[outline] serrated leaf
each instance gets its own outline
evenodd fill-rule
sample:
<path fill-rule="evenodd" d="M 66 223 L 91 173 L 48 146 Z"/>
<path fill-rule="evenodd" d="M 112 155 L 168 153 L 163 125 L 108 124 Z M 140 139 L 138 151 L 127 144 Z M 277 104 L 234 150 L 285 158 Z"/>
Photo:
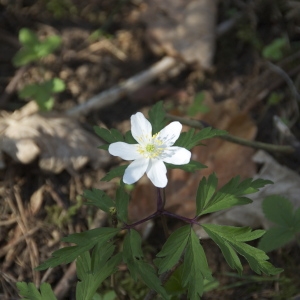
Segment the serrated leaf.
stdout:
<path fill-rule="evenodd" d="M 129 222 L 128 221 L 128 206 L 130 197 L 129 196 L 125 191 L 124 188 L 124 184 L 120 184 L 122 185 L 117 189 L 116 196 L 116 202 L 117 216 L 119 220 L 125 223 Z"/>
<path fill-rule="evenodd" d="M 281 196 L 277 195 L 273 195 L 267 197 L 263 200 L 262 207 L 264 213 L 267 218 L 271 221 L 275 223 L 284 227 L 288 227 L 288 228 L 293 226 L 293 221 L 294 217 L 293 206 L 291 202 L 287 199 Z"/>
<path fill-rule="evenodd" d="M 174 144 L 174 146 L 184 147 L 185 148 L 189 150 L 194 147 L 198 145 L 200 145 L 201 140 L 209 139 L 214 137 L 226 135 L 227 133 L 226 131 L 222 130 L 214 129 L 210 127 L 207 127 L 195 133 L 195 129 L 191 129 L 187 132 L 185 132 L 181 133 L 178 139 Z"/>
<path fill-rule="evenodd" d="M 139 234 L 136 230 L 131 229 L 125 237 L 123 247 L 123 261 L 126 263 L 132 277 L 136 281 L 138 276 L 140 276 L 147 286 L 151 289 L 155 290 L 159 294 L 165 299 L 168 299 L 168 296 L 165 290 L 162 286 L 160 281 L 155 272 L 154 268 L 147 263 L 143 261 L 143 254 L 141 246 L 142 240 Z"/>
<path fill-rule="evenodd" d="M 183 279 L 182 275 L 183 271 L 183 265 L 181 264 L 172 274 L 165 284 L 164 287 L 166 289 L 167 293 L 173 296 L 177 296 L 183 294 L 186 290 L 186 288 L 182 285 Z"/>
<path fill-rule="evenodd" d="M 82 196 L 89 200 L 84 204 L 89 205 L 93 205 L 108 213 L 109 213 L 111 208 L 116 206 L 114 202 L 106 193 L 101 190 L 97 189 L 93 189 L 91 190 L 85 190 Z"/>
<path fill-rule="evenodd" d="M 269 258 L 264 251 L 251 246 L 244 242 L 249 241 L 256 239 L 264 234 L 264 230 L 251 231 L 251 228 L 242 228 L 230 226 L 223 226 L 212 224 L 202 224 L 203 228 L 212 239 L 220 248 L 226 260 L 230 267 L 235 269 L 241 274 L 243 269 L 239 259 L 236 253 L 238 253 L 246 258 L 252 270 L 258 274 L 264 273 L 268 275 L 274 275 L 279 273 L 283 270 L 276 268 L 266 260 L 270 259 Z"/>
<path fill-rule="evenodd" d="M 198 300 L 203 293 L 204 289 L 204 278 L 210 281 L 213 280 L 210 269 L 209 269 L 205 253 L 199 241 L 199 239 L 192 228 L 190 226 L 190 231 L 189 238 L 185 253 L 183 267 L 183 286 L 187 287 L 188 293 L 188 299 L 194 300 Z"/>
<path fill-rule="evenodd" d="M 17 282 L 16 285 L 19 291 L 19 294 L 23 297 L 22 300 L 54 300 L 58 299 L 56 298 L 54 293 L 51 288 L 50 284 L 46 283 L 42 283 L 40 287 L 40 293 L 33 283 Z"/>
<path fill-rule="evenodd" d="M 105 141 L 110 144 L 116 142 L 123 142 L 124 140 L 123 136 L 122 135 L 118 130 L 114 129 L 108 130 L 108 129 L 96 126 L 94 126 L 94 129 L 95 133 Z"/>
<path fill-rule="evenodd" d="M 137 144 L 137 142 L 132 135 L 131 131 L 127 131 L 125 135 L 125 142 L 129 144 Z"/>
<path fill-rule="evenodd" d="M 274 227 L 267 230 L 267 231 L 260 240 L 258 246 L 258 248 L 266 252 L 270 252 L 271 251 L 279 248 L 285 245 L 291 241 L 295 238 L 295 233 L 288 228 L 282 227 Z"/>
<path fill-rule="evenodd" d="M 182 165 L 176 165 L 168 163 L 165 163 L 166 167 L 169 169 L 179 169 L 183 170 L 187 172 L 194 172 L 198 170 L 200 170 L 204 168 L 206 168 L 208 167 L 204 165 L 197 161 L 191 160 L 188 164 Z"/>
<path fill-rule="evenodd" d="M 157 255 L 158 259 L 155 260 L 155 263 L 158 268 L 158 273 L 161 274 L 171 269 L 179 260 L 185 248 L 189 238 L 190 230 L 190 225 L 186 225 L 178 229 L 172 233 L 163 246 L 161 251 Z"/>
<path fill-rule="evenodd" d="M 120 253 L 113 257 L 112 256 L 114 250 L 114 246 L 110 242 L 105 244 L 101 244 L 96 246 L 94 250 L 91 259 L 89 252 L 85 252 L 79 256 L 76 263 L 77 275 L 80 282 L 77 283 L 76 290 L 76 300 L 91 300 L 102 282 L 109 276 L 117 271 L 117 266 L 121 261 L 121 255 Z"/>
<path fill-rule="evenodd" d="M 125 237 L 123 247 L 123 259 L 124 263 L 126 263 L 131 275 L 136 282 L 137 279 L 138 271 L 136 263 L 137 260 L 141 260 L 143 257 L 143 253 L 141 247 L 141 238 L 137 231 L 131 229 Z"/>
<path fill-rule="evenodd" d="M 137 266 L 139 274 L 142 279 L 149 288 L 156 291 L 163 299 L 169 299 L 169 297 L 161 283 L 160 279 L 157 276 L 153 267 L 149 264 L 143 261 L 137 261 Z"/>
<path fill-rule="evenodd" d="M 217 180 L 216 176 L 212 173 L 207 180 L 203 178 L 200 183 L 198 187 L 197 195 L 196 199 L 197 211 L 197 216 L 229 208 L 238 205 L 243 205 L 253 202 L 249 198 L 245 197 L 246 194 L 250 194 L 258 191 L 258 189 L 268 184 L 273 183 L 268 180 L 257 179 L 259 180 L 253 180 L 250 178 L 240 182 L 240 177 L 238 176 L 233 178 L 218 191 L 216 191 L 217 185 Z"/>
<path fill-rule="evenodd" d="M 109 181 L 114 178 L 117 177 L 122 177 L 124 174 L 125 170 L 128 166 L 128 164 L 126 165 L 122 165 L 115 168 L 114 168 L 107 173 L 101 180 L 102 181 Z"/>
<path fill-rule="evenodd" d="M 73 261 L 81 254 L 89 250 L 94 247 L 98 243 L 105 244 L 109 240 L 115 236 L 120 230 L 116 228 L 108 228 L 104 227 L 102 228 L 98 228 L 87 231 L 82 233 L 78 233 L 70 235 L 62 239 L 63 241 L 77 244 L 76 246 L 72 246 L 59 249 L 52 254 L 52 257 L 37 267 L 36 270 L 44 270 L 52 266 L 52 268 L 61 264 L 65 264 L 69 263 Z"/>
<path fill-rule="evenodd" d="M 208 179 L 205 178 L 207 177 L 203 177 L 199 184 L 197 192 L 196 201 L 197 210 L 196 211 L 196 215 L 200 215 L 201 213 L 209 202 L 214 194 L 217 188 L 218 180 L 215 173 L 214 173 L 208 177 Z"/>
<path fill-rule="evenodd" d="M 163 102 L 161 101 L 159 101 L 150 109 L 148 113 L 149 117 L 149 120 L 152 126 L 152 136 L 162 130 L 165 126 L 166 125 L 165 112 L 163 108 Z"/>

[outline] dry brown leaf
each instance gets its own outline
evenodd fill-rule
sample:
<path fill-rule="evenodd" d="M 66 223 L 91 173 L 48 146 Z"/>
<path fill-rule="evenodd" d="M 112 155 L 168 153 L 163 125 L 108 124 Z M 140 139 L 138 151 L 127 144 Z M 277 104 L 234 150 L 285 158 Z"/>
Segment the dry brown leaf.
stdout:
<path fill-rule="evenodd" d="M 189 173 L 176 169 L 168 171 L 168 176 L 169 182 L 166 189 L 167 201 L 166 208 L 171 211 L 189 217 L 194 217 L 195 209 L 195 197 L 199 182 L 203 176 L 208 176 L 215 171 L 219 179 L 219 187 L 223 186 L 225 183 L 233 177 L 239 175 L 243 178 L 253 177 L 256 173 L 256 164 L 252 161 L 253 149 L 224 141 L 220 139 L 213 139 L 204 141 L 205 145 L 194 148 L 192 152 L 192 159 L 199 161 L 209 167 L 194 173 Z M 246 139 L 253 140 L 256 133 L 256 127 L 250 117 L 240 112 L 238 107 L 235 101 L 230 99 L 217 104 L 207 95 L 205 100 L 205 104 L 210 107 L 210 112 L 204 115 L 199 114 L 195 117 L 205 121 L 214 127 L 226 130 L 235 135 Z M 133 194 L 129 212 L 131 221 L 136 221 L 151 214 L 155 210 L 156 204 L 156 200 L 155 188 L 146 178 L 138 182 Z"/>
<path fill-rule="evenodd" d="M 146 0 L 147 6 L 143 21 L 145 21 L 147 28 L 146 32 L 148 40 L 149 46 L 152 47 L 153 51 L 159 54 L 165 53 L 172 56 L 180 56 L 188 63 L 198 63 L 204 68 L 209 68 L 211 67 L 215 46 L 215 30 L 217 7 L 217 0 Z"/>
<path fill-rule="evenodd" d="M 2 130 L 2 134 L 0 138 L 0 149 L 11 157 L 16 161 L 25 164 L 31 163 L 34 160 L 39 157 L 39 165 L 42 170 L 59 173 L 65 169 L 70 172 L 78 170 L 89 162 L 95 169 L 109 161 L 108 154 L 104 151 L 100 151 L 97 149 L 102 143 L 98 138 L 80 127 L 79 123 L 72 119 L 56 113 L 38 113 L 25 116 L 17 117 L 13 115 L 5 117 L 0 120 Z"/>
<path fill-rule="evenodd" d="M 254 201 L 246 206 L 240 206 L 234 207 L 228 210 L 212 214 L 201 221 L 204 222 L 208 222 L 221 225 L 242 226 L 249 226 L 252 228 L 270 228 L 270 223 L 264 216 L 262 209 L 262 202 L 265 197 L 272 195 L 280 195 L 286 197 L 292 202 L 294 207 L 296 208 L 300 207 L 300 202 L 299 198 L 300 190 L 300 176 L 292 170 L 279 164 L 273 157 L 264 151 L 260 150 L 254 155 L 253 160 L 258 163 L 263 165 L 259 173 L 254 178 L 261 178 L 270 180 L 275 183 L 272 185 L 268 185 L 255 194 L 247 196 Z M 197 229 L 197 233 L 203 238 L 207 238 L 207 234 L 201 229 Z"/>

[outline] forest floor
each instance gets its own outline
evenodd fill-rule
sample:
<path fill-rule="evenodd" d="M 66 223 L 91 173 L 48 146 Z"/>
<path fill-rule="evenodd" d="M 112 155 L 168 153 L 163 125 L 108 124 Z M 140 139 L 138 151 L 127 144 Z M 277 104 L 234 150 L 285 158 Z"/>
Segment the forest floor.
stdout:
<path fill-rule="evenodd" d="M 179 53 L 168 45 L 158 46 L 151 39 L 151 22 L 144 16 L 149 8 L 149 1 L 129 0 L 58 1 L 52 0 L 23 0 L 19 1 L 0 1 L 0 99 L 1 119 L 20 109 L 29 101 L 20 98 L 19 93 L 26 85 L 57 77 L 64 81 L 66 89 L 54 95 L 55 103 L 49 115 L 67 120 L 66 112 L 135 75 L 146 70 L 166 56 L 178 58 L 178 67 L 160 74 L 155 79 L 99 109 L 95 109 L 77 117 L 81 130 L 75 142 L 80 144 L 81 135 L 87 135 L 79 151 L 94 153 L 87 163 L 77 168 L 69 162 L 59 168 L 60 161 L 55 158 L 43 169 L 39 156 L 27 164 L 18 162 L 5 150 L 0 162 L 0 299 L 19 299 L 16 283 L 20 281 L 33 282 L 38 286 L 45 281 L 55 288 L 59 299 L 74 299 L 76 275 L 73 265 L 66 265 L 38 273 L 34 268 L 51 256 L 52 252 L 65 245 L 60 239 L 66 235 L 109 223 L 106 215 L 82 204 L 83 190 L 98 187 L 114 197 L 118 180 L 107 182 L 99 181 L 111 168 L 119 164 L 120 160 L 108 156 L 106 152 L 97 149 L 93 129 L 95 125 L 118 129 L 124 133 L 130 129 L 130 116 L 138 111 L 147 112 L 152 105 L 162 100 L 168 113 L 179 116 L 197 119 L 242 138 L 278 145 L 290 145 L 274 125 L 273 119 L 276 115 L 284 121 L 296 137 L 300 139 L 299 104 L 300 71 L 299 34 L 300 6 L 297 1 L 280 1 L 257 0 L 251 1 L 225 0 L 216 5 L 213 19 L 220 33 L 214 33 L 212 45 L 203 55 L 209 56 L 202 64 L 187 62 L 186 54 Z M 286 270 L 275 278 L 255 276 L 244 261 L 244 276 L 238 276 L 226 263 L 218 247 L 210 239 L 201 239 L 210 267 L 219 285 L 203 295 L 203 299 L 239 299 L 295 299 L 300 292 L 300 254 L 297 244 L 293 243 L 269 253 L 271 263 Z M 216 171 L 221 186 L 236 175 L 246 178 L 258 175 L 264 163 L 251 160 L 257 149 L 218 140 L 206 143 L 207 147 L 198 147 L 193 153 L 195 158 L 209 168 L 189 176 L 172 170 L 167 194 L 170 199 L 168 209 L 189 216 L 193 213 L 192 195 L 200 178 Z M 62 38 L 61 46 L 39 63 L 33 62 L 26 66 L 14 67 L 13 60 L 21 45 L 17 35 L 22 28 L 29 28 L 41 39 L 55 34 Z M 133 222 L 152 212 L 151 194 L 153 190 L 144 178 L 131 192 L 130 218 Z M 149 234 L 141 227 L 148 258 L 164 243 L 161 225 L 159 221 L 153 223 Z M 127 294 L 123 299 L 142 299 L 148 290 L 143 283 L 134 283 L 124 268 L 119 279 Z M 275 151 L 270 153 L 277 162 L 298 176 L 300 169 L 298 156 Z M 161 1 L 161 14 L 176 21 L 177 16 L 163 10 L 169 1 Z M 45 143 L 50 148 L 59 148 L 58 140 L 49 138 Z M 101 288 L 101 295 L 110 290 L 109 282 L 105 282 Z M 227 21 L 232 21 L 232 27 L 222 27 Z M 68 288 L 64 290 L 62 286 L 66 281 L 68 275 Z M 169 222 L 172 230 L 180 224 Z M 53 169 L 51 163 L 58 166 L 59 171 Z M 281 195 L 289 195 L 288 191 L 282 190 Z M 261 228 L 264 224 L 257 222 L 256 227 Z M 49 128 L 49 136 L 56 130 Z M 0 121 L 1 134 L 5 131 Z M 236 215 L 238 220 L 244 217 Z"/>

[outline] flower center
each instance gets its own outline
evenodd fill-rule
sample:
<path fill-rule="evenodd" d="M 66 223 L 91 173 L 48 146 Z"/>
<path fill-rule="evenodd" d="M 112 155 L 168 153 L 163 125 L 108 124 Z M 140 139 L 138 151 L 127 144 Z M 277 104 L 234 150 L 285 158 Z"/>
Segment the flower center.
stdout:
<path fill-rule="evenodd" d="M 165 147 L 160 139 L 158 139 L 158 134 L 156 134 L 154 135 L 144 143 L 143 142 L 138 145 L 137 150 L 143 157 L 148 158 L 156 158 L 160 156 L 164 151 Z M 143 139 L 138 139 L 141 141 L 146 141 Z"/>

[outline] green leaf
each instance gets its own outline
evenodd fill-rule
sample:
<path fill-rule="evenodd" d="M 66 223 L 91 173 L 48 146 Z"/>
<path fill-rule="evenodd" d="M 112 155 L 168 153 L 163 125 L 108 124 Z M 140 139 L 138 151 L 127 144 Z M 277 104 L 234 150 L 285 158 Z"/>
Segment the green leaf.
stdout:
<path fill-rule="evenodd" d="M 94 189 L 90 190 L 85 190 L 82 196 L 89 200 L 86 203 L 86 205 L 93 205 L 108 213 L 110 213 L 110 209 L 113 207 L 115 207 L 115 203 L 114 202 L 106 193 L 101 190 L 97 189 Z"/>
<path fill-rule="evenodd" d="M 21 43 L 25 46 L 32 47 L 39 43 L 39 40 L 37 36 L 34 32 L 27 28 L 21 28 L 19 32 L 19 39 L 20 43 Z"/>
<path fill-rule="evenodd" d="M 119 220 L 125 223 L 129 222 L 128 221 L 128 213 L 129 195 L 125 192 L 124 188 L 124 184 L 120 184 L 122 185 L 117 189 L 116 196 L 116 202 L 117 216 Z"/>
<path fill-rule="evenodd" d="M 153 267 L 149 264 L 143 261 L 137 261 L 137 268 L 140 276 L 145 283 L 150 289 L 154 290 L 164 299 L 169 299 L 169 297 L 161 283 L 160 279 L 157 276 Z"/>
<path fill-rule="evenodd" d="M 148 113 L 149 117 L 149 120 L 152 126 L 152 135 L 156 134 L 157 133 L 163 129 L 166 125 L 165 112 L 163 108 L 163 102 L 161 101 L 159 101 L 150 109 Z"/>
<path fill-rule="evenodd" d="M 59 249 L 53 253 L 51 258 L 46 261 L 36 268 L 36 270 L 44 270 L 50 267 L 54 267 L 64 263 L 66 264 L 71 262 L 75 260 L 79 255 L 89 250 L 94 247 L 97 243 L 101 243 L 104 245 L 109 240 L 115 236 L 120 230 L 116 228 L 108 228 L 104 227 L 102 228 L 98 228 L 94 229 L 81 233 L 72 234 L 67 237 L 63 238 L 63 241 L 77 244 L 76 246 L 72 246 Z"/>
<path fill-rule="evenodd" d="M 194 300 L 198 300 L 203 293 L 204 289 L 204 279 L 211 281 L 213 280 L 210 269 L 209 269 L 205 253 L 199 241 L 199 239 L 192 228 L 190 226 L 190 233 L 188 242 L 185 253 L 183 267 L 183 284 L 188 290 L 188 299 Z"/>
<path fill-rule="evenodd" d="M 42 283 L 40 287 L 40 293 L 33 283 L 17 282 L 16 284 L 19 291 L 19 294 L 24 297 L 22 300 L 54 300 L 58 299 L 56 298 L 54 293 L 51 288 L 51 286 L 47 283 Z"/>
<path fill-rule="evenodd" d="M 56 77 L 51 80 L 52 82 L 52 92 L 55 93 L 61 92 L 65 90 L 66 87 L 64 81 L 59 78 L 56 78 Z"/>
<path fill-rule="evenodd" d="M 183 281 L 182 272 L 183 274 L 183 265 L 180 265 L 172 274 L 165 284 L 164 287 L 168 293 L 169 294 L 173 296 L 178 296 L 184 293 L 186 290 L 182 283 Z"/>
<path fill-rule="evenodd" d="M 271 251 L 279 248 L 285 245 L 291 241 L 295 238 L 295 235 L 293 231 L 288 228 L 282 227 L 274 227 L 267 230 L 267 231 L 260 240 L 258 246 L 258 248 L 266 252 L 270 252 Z"/>
<path fill-rule="evenodd" d="M 293 221 L 294 217 L 293 206 L 291 202 L 287 199 L 281 196 L 277 195 L 273 195 L 265 198 L 262 204 L 262 208 L 265 215 L 269 220 L 275 223 L 284 227 L 293 227 Z"/>
<path fill-rule="evenodd" d="M 97 135 L 99 136 L 105 141 L 110 144 L 112 143 L 119 142 L 123 142 L 124 140 L 123 136 L 118 130 L 114 129 L 108 130 L 108 129 L 96 126 L 94 126 L 94 130 Z"/>
<path fill-rule="evenodd" d="M 284 36 L 283 38 L 279 38 L 275 39 L 268 45 L 263 48 L 262 53 L 262 54 L 264 58 L 277 61 L 283 58 L 284 53 L 284 49 L 287 47 L 288 43 L 287 39 Z"/>
<path fill-rule="evenodd" d="M 197 161 L 191 160 L 188 164 L 182 165 L 176 165 L 168 163 L 165 163 L 166 167 L 169 169 L 179 169 L 183 170 L 187 172 L 194 172 L 201 169 L 206 168 L 208 167 L 204 165 Z"/>
<path fill-rule="evenodd" d="M 39 57 L 45 57 L 50 54 L 52 53 L 61 45 L 62 41 L 61 37 L 60 37 L 56 35 L 51 35 L 53 36 L 50 36 L 40 43 L 39 47 L 36 48 L 37 54 L 38 52 Z"/>
<path fill-rule="evenodd" d="M 124 174 L 125 170 L 128 166 L 128 164 L 124 165 L 122 165 L 115 168 L 109 171 L 101 180 L 102 181 L 109 181 L 114 178 L 117 177 L 122 177 Z"/>
<path fill-rule="evenodd" d="M 199 92 L 201 93 L 196 94 L 196 96 L 193 103 L 190 105 L 187 112 L 189 116 L 194 116 L 198 113 L 203 112 L 201 113 L 206 113 L 210 111 L 210 108 L 204 104 L 203 103 L 204 99 L 205 101 L 205 93 L 203 92 Z"/>
<path fill-rule="evenodd" d="M 137 144 L 137 142 L 133 137 L 131 131 L 127 131 L 125 135 L 125 142 L 131 144 Z"/>
<path fill-rule="evenodd" d="M 253 180 L 250 178 L 240 182 L 240 177 L 238 176 L 232 179 L 226 184 L 218 191 L 216 191 L 218 181 L 215 174 L 211 174 L 208 179 L 203 178 L 199 184 L 197 194 L 196 200 L 197 210 L 197 216 L 229 208 L 238 205 L 243 205 L 253 202 L 250 199 L 245 197 L 246 194 L 250 194 L 258 191 L 258 189 L 273 182 L 268 180 L 256 179 L 258 180 Z"/>
<path fill-rule="evenodd" d="M 89 252 L 85 252 L 79 256 L 76 263 L 77 275 L 78 279 L 81 281 L 77 283 L 76 290 L 76 300 L 91 300 L 95 294 L 101 283 L 109 276 L 117 271 L 117 266 L 121 261 L 121 253 L 120 253 L 113 257 L 112 256 L 115 246 L 111 243 L 101 244 L 101 243 L 96 246 L 94 250 L 91 259 Z"/>
<path fill-rule="evenodd" d="M 12 60 L 14 66 L 17 67 L 23 66 L 26 65 L 31 62 L 39 59 L 36 53 L 33 49 L 29 48 L 21 48 L 14 56 Z"/>
<path fill-rule="evenodd" d="M 174 143 L 174 147 L 175 146 L 183 147 L 189 150 L 190 149 L 198 145 L 200 145 L 201 140 L 209 139 L 214 137 L 226 135 L 228 133 L 226 132 L 227 131 L 214 129 L 210 127 L 207 127 L 195 133 L 195 129 L 191 129 L 187 132 L 182 132 L 179 137 L 177 141 Z"/>
<path fill-rule="evenodd" d="M 136 260 L 141 260 L 143 257 L 143 253 L 141 247 L 141 238 L 137 231 L 131 229 L 125 237 L 123 247 L 123 259 L 124 263 L 126 263 L 132 277 L 135 281 L 137 280 L 138 270 L 136 263 Z"/>
<path fill-rule="evenodd" d="M 237 255 L 238 252 L 241 255 L 246 258 L 252 270 L 258 274 L 264 273 L 268 275 L 274 275 L 282 272 L 282 269 L 275 268 L 274 266 L 266 261 L 270 258 L 265 254 L 265 252 L 261 250 L 248 245 L 244 242 L 250 241 L 256 239 L 260 237 L 264 234 L 264 230 L 257 230 L 252 232 L 250 227 L 243 228 L 228 226 L 223 226 L 212 224 L 202 224 L 203 228 L 212 239 L 220 248 L 226 260 L 230 267 L 235 269 L 241 274 L 243 269 L 242 265 Z"/>
<path fill-rule="evenodd" d="M 168 299 L 168 296 L 165 290 L 162 286 L 160 281 L 155 272 L 154 268 L 147 263 L 143 261 L 143 253 L 141 247 L 142 240 L 138 232 L 131 229 L 126 236 L 124 240 L 123 249 L 123 261 L 126 263 L 132 277 L 136 281 L 139 275 L 145 283 L 149 288 L 154 290 L 165 299 Z"/>
<path fill-rule="evenodd" d="M 178 229 L 172 233 L 163 246 L 162 250 L 157 254 L 158 259 L 155 260 L 155 263 L 158 268 L 158 273 L 161 274 L 169 270 L 177 263 L 178 263 L 188 241 L 190 232 L 190 225 L 186 225 Z"/>

